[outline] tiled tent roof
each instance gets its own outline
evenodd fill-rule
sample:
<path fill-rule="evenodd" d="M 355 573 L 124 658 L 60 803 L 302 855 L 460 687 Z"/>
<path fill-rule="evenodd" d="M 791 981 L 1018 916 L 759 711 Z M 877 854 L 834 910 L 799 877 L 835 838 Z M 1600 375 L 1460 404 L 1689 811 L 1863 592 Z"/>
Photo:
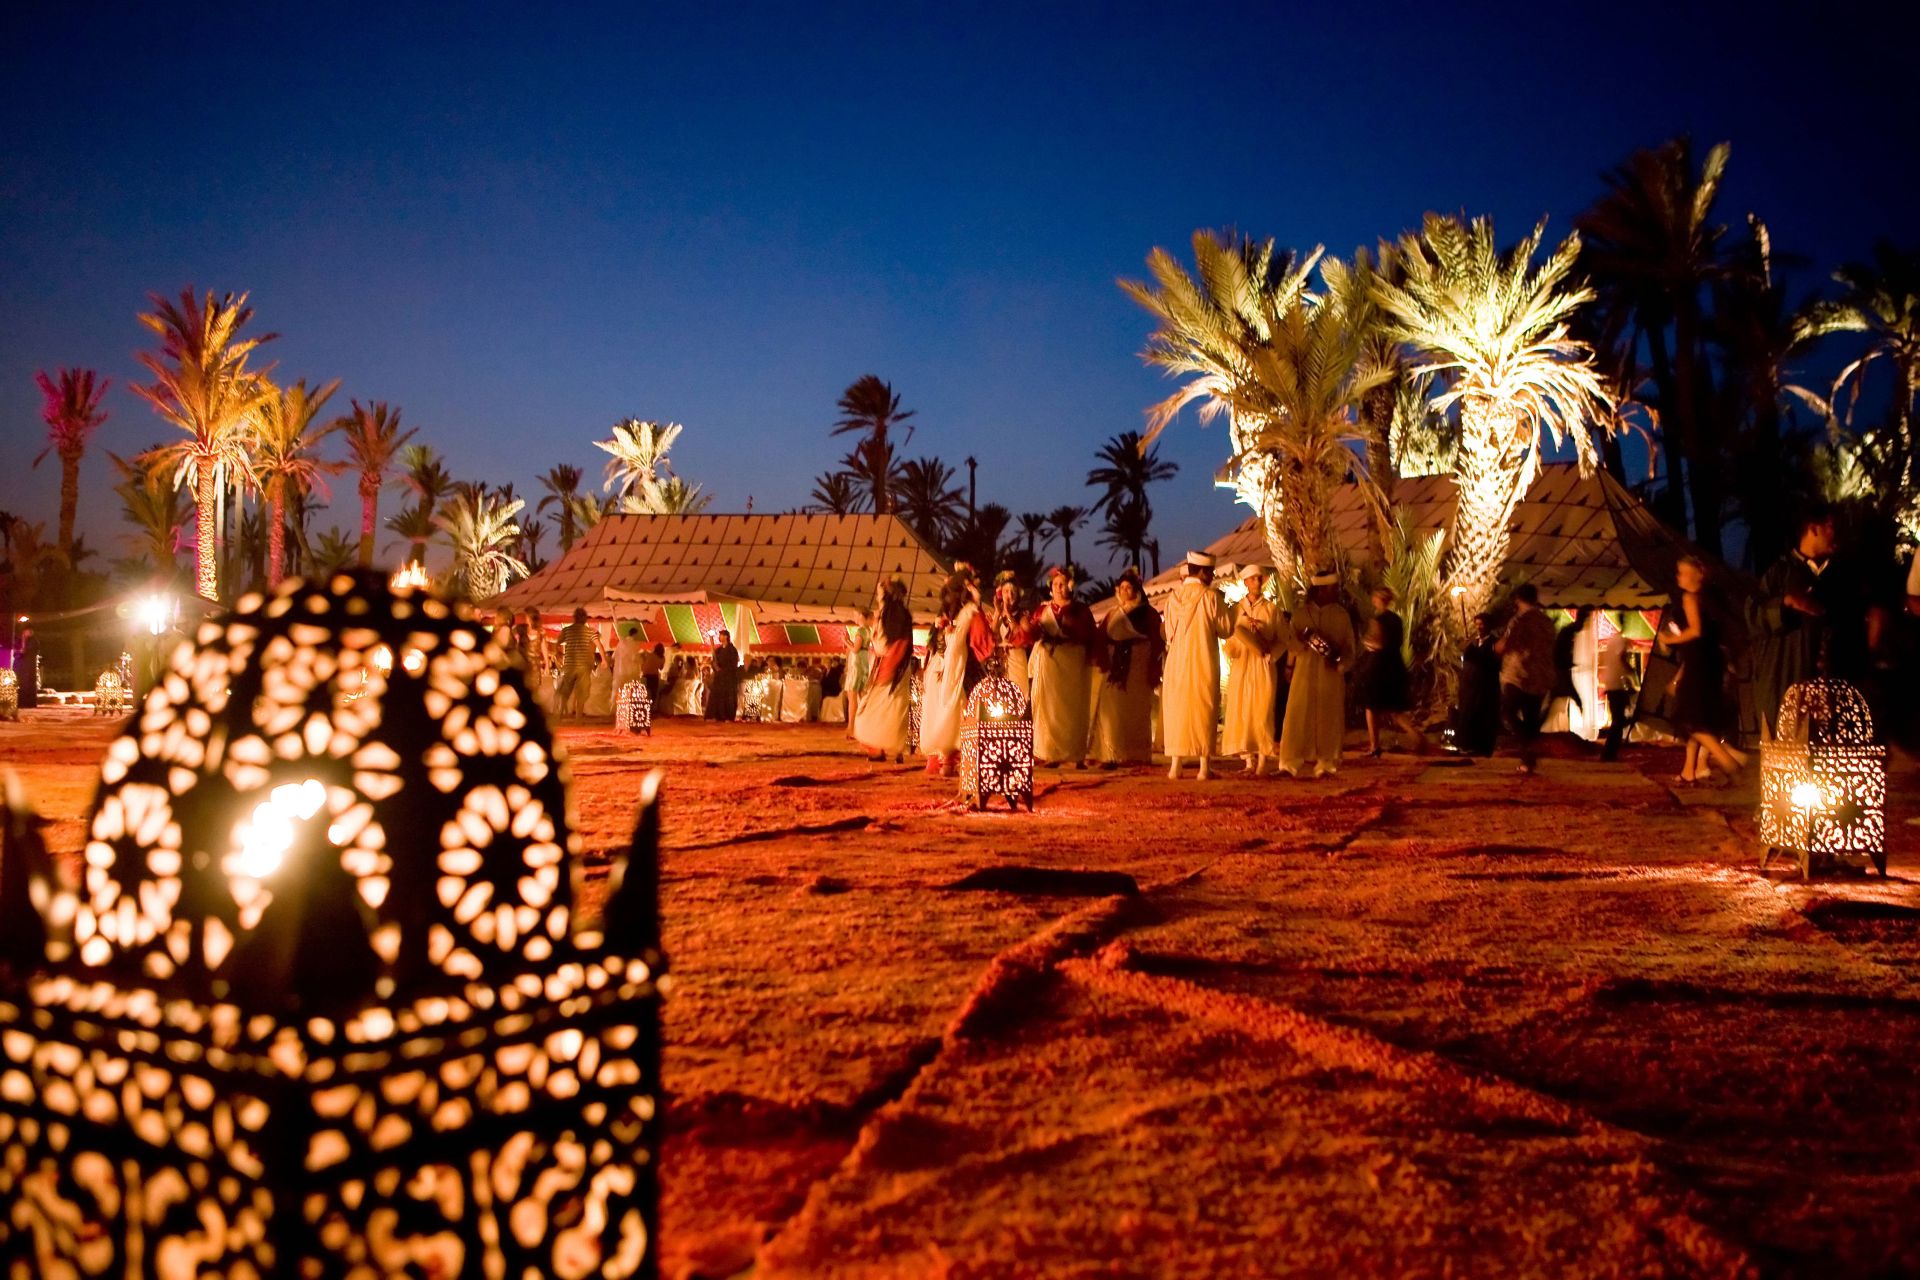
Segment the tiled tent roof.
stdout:
<path fill-rule="evenodd" d="M 1534 583 L 1546 606 L 1568 608 L 1584 604 L 1613 609 L 1655 608 L 1666 602 L 1676 559 L 1692 546 L 1656 519 L 1643 504 L 1603 470 L 1583 477 L 1575 463 L 1547 463 L 1514 513 L 1507 574 Z M 1450 526 L 1455 506 L 1455 484 L 1449 475 L 1402 479 L 1395 486 L 1393 507 L 1416 536 Z M 1348 556 L 1358 563 L 1368 560 L 1369 514 L 1353 487 L 1336 495 L 1333 518 L 1335 535 Z M 1223 563 L 1268 565 L 1270 557 L 1258 517 L 1250 517 L 1206 549 Z M 1156 597 L 1172 589 L 1182 575 L 1178 565 L 1148 582 L 1149 595 Z"/>
<path fill-rule="evenodd" d="M 910 604 L 917 616 L 934 614 L 947 567 L 895 516 L 783 515 L 607 515 L 554 564 L 486 602 L 486 607 L 504 611 L 537 609 L 546 614 L 563 614 L 583 605 L 592 613 L 609 613 L 611 602 L 730 600 L 791 606 L 793 616 L 814 616 L 821 620 L 849 618 L 872 602 L 876 581 L 897 576 L 908 583 Z"/>

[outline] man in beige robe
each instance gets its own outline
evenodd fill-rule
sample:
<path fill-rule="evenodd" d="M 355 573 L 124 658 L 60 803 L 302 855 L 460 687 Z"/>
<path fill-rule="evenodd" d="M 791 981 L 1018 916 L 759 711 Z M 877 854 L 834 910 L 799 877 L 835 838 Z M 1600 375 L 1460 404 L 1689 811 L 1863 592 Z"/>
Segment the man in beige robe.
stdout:
<path fill-rule="evenodd" d="M 1186 577 L 1162 610 L 1167 649 L 1161 693 L 1164 744 L 1171 761 L 1168 778 L 1178 780 L 1184 757 L 1198 757 L 1198 779 L 1209 780 L 1211 758 L 1214 753 L 1220 694 L 1219 641 L 1231 634 L 1232 617 L 1221 595 L 1213 587 L 1213 557 L 1193 551 L 1186 557 Z"/>
<path fill-rule="evenodd" d="M 1267 759 L 1276 754 L 1274 705 L 1277 687 L 1276 657 L 1280 644 L 1277 609 L 1263 597 L 1264 569 L 1250 565 L 1240 570 L 1239 579 L 1246 593 L 1234 611 L 1234 628 L 1226 643 L 1226 656 L 1229 663 L 1221 754 L 1243 756 L 1250 776 L 1264 774 Z"/>
<path fill-rule="evenodd" d="M 1296 659 L 1278 751 L 1281 771 L 1296 776 L 1311 765 L 1315 776 L 1329 776 L 1338 770 L 1345 727 L 1345 669 L 1352 664 L 1357 648 L 1351 616 L 1340 599 L 1338 574 L 1329 568 L 1313 574 L 1307 599 L 1293 614 L 1285 641 Z"/>

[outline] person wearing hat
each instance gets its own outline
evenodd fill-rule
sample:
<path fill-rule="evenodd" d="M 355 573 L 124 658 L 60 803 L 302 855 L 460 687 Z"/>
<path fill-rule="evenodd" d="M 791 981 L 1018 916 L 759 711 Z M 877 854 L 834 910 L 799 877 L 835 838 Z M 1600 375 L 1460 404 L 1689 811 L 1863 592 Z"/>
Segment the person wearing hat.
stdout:
<path fill-rule="evenodd" d="M 1295 776 L 1311 766 L 1316 776 L 1329 776 L 1338 770 L 1345 727 L 1345 671 L 1357 650 L 1352 620 L 1340 598 L 1338 573 L 1327 567 L 1313 573 L 1307 598 L 1293 614 L 1286 642 L 1296 661 L 1279 746 L 1280 769 Z"/>
<path fill-rule="evenodd" d="M 1031 707 L 1034 725 L 1034 750 L 1036 763 L 1085 765 L 1091 707 L 1091 655 L 1096 629 L 1089 608 L 1073 598 L 1073 583 L 1068 569 L 1056 565 L 1048 571 L 1050 597 L 1032 612 L 1029 629 L 1034 641 L 1029 661 L 1032 683 Z"/>
<path fill-rule="evenodd" d="M 1165 607 L 1163 619 L 1167 650 L 1162 688 L 1162 718 L 1165 749 L 1170 758 L 1169 778 L 1178 780 L 1185 757 L 1198 759 L 1198 779 L 1207 781 L 1214 752 L 1219 706 L 1219 642 L 1232 633 L 1232 615 L 1222 596 L 1213 588 L 1214 558 L 1203 552 L 1188 552 L 1185 563 L 1185 577 Z"/>
<path fill-rule="evenodd" d="M 1265 572 L 1259 565 L 1241 566 L 1236 575 L 1246 594 L 1234 610 L 1233 629 L 1225 645 L 1228 668 L 1221 753 L 1244 756 L 1250 775 L 1259 777 L 1265 770 L 1267 758 L 1276 754 L 1273 705 L 1277 686 L 1276 657 L 1280 642 L 1277 610 L 1263 595 Z"/>
<path fill-rule="evenodd" d="M 988 621 L 1001 657 L 1003 677 L 1014 684 L 1023 694 L 1030 697 L 1029 649 L 1033 642 L 1030 612 L 1025 606 L 1023 589 L 1018 574 L 1011 570 L 1004 570 L 996 575 Z"/>

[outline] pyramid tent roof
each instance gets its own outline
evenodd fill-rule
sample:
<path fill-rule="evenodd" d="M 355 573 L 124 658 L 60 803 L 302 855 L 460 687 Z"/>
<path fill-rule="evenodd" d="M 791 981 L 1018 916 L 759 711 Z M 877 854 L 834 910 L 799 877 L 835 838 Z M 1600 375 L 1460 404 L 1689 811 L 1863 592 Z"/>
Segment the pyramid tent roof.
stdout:
<path fill-rule="evenodd" d="M 1658 608 L 1667 601 L 1677 558 L 1696 549 L 1652 515 L 1642 503 L 1602 469 L 1584 476 L 1575 462 L 1545 464 L 1513 515 L 1506 573 L 1512 579 L 1533 582 L 1547 607 L 1568 608 L 1585 605 L 1617 610 Z M 1451 527 L 1457 492 L 1451 475 L 1404 478 L 1394 485 L 1393 508 L 1413 536 Z M 1349 485 L 1336 495 L 1332 518 L 1335 537 L 1352 562 L 1367 563 L 1370 514 L 1355 488 Z M 1206 548 L 1221 563 L 1271 565 L 1271 557 L 1258 516 L 1252 516 Z M 1172 590 L 1182 575 L 1178 565 L 1147 583 L 1151 598 Z"/>
<path fill-rule="evenodd" d="M 676 604 L 750 603 L 791 621 L 852 621 L 872 603 L 877 581 L 897 577 L 907 582 L 910 606 L 917 617 L 933 616 L 948 568 L 898 517 L 891 515 L 679 515 L 606 515 L 553 564 L 485 602 L 482 607 L 500 612 L 537 611 L 544 615 L 566 615 L 579 606 L 598 618 L 632 616 L 637 607 Z"/>

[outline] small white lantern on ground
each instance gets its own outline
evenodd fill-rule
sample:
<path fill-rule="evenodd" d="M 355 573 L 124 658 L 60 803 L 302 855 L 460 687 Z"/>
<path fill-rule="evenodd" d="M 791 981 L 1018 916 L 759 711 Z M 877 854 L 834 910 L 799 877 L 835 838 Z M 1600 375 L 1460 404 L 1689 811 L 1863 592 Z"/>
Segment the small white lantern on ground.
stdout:
<path fill-rule="evenodd" d="M 1028 714 L 1028 698 L 1014 683 L 995 673 L 984 678 L 973 689 L 965 708 L 960 737 L 960 793 L 974 809 L 984 809 L 989 797 L 1002 794 L 1016 812 L 1023 799 L 1030 813 L 1033 809 L 1033 724 Z"/>
<path fill-rule="evenodd" d="M 1820 678 L 1791 686 L 1781 700 L 1776 739 L 1762 746 L 1759 823 L 1764 846 L 1763 871 L 1776 854 L 1794 856 L 1806 880 L 1816 862 L 1837 861 L 1873 865 L 1886 876 L 1885 832 L 1886 750 L 1875 742 L 1871 714 L 1861 690 L 1846 681 Z"/>
<path fill-rule="evenodd" d="M 633 680 L 623 684 L 616 693 L 613 718 L 615 732 L 619 734 L 651 736 L 652 704 L 647 687 L 643 681 Z"/>

